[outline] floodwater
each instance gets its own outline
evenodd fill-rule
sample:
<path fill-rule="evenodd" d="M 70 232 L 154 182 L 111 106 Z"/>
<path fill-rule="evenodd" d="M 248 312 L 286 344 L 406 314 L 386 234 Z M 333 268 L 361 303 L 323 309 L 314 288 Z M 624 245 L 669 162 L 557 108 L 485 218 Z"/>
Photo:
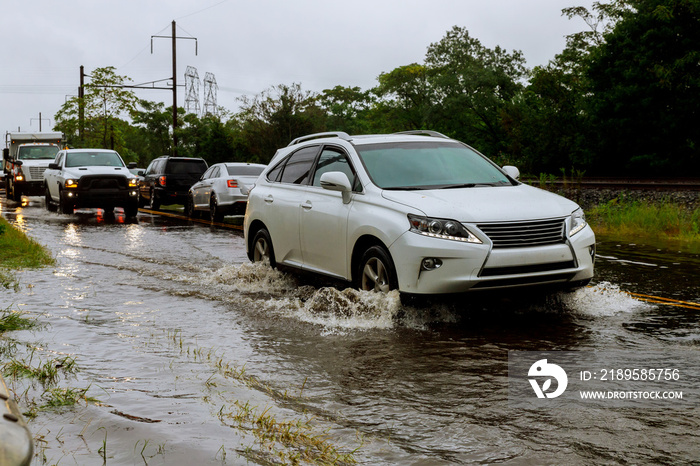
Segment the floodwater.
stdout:
<path fill-rule="evenodd" d="M 420 465 L 493 463 L 514 464 L 685 464 L 700 461 L 700 400 L 667 403 L 663 407 L 587 405 L 564 410 L 521 410 L 508 403 L 508 351 L 582 351 L 680 354 L 679 364 L 700 360 L 700 321 L 695 303 L 700 303 L 700 255 L 601 238 L 594 285 L 573 293 L 532 300 L 513 298 L 491 302 L 469 297 L 403 305 L 396 294 L 384 296 L 330 287 L 311 278 L 289 275 L 247 262 L 241 232 L 144 213 L 130 224 L 89 210 L 70 216 L 46 212 L 41 198 L 31 198 L 22 206 L 3 200 L 2 215 L 52 251 L 58 263 L 53 267 L 19 273 L 20 289 L 0 291 L 2 309 L 20 310 L 44 325 L 36 329 L 12 332 L 0 339 L 2 362 L 13 359 L 37 366 L 70 356 L 77 371 L 63 372 L 54 386 L 83 391 L 90 401 L 57 408 L 40 407 L 28 423 L 36 440 L 34 464 L 269 464 L 301 462 Z M 5 378 L 23 406 L 47 404 L 47 388 L 35 381 Z M 643 302 L 640 295 L 673 299 L 672 305 Z"/>

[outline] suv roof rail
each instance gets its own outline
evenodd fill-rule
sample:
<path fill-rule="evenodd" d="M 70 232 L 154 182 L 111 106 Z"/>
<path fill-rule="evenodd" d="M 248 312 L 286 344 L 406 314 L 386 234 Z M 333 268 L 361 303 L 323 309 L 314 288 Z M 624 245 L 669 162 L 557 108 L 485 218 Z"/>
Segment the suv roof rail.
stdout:
<path fill-rule="evenodd" d="M 392 133 L 394 134 L 417 135 L 423 135 L 448 139 L 450 139 L 449 137 L 439 132 L 430 130 L 412 130 L 408 131 L 404 131 Z"/>
<path fill-rule="evenodd" d="M 346 132 L 339 131 L 335 132 L 324 132 L 312 134 L 296 138 L 289 143 L 287 147 L 306 141 L 320 138 L 333 137 L 337 137 L 346 141 L 351 141 L 352 139 Z"/>

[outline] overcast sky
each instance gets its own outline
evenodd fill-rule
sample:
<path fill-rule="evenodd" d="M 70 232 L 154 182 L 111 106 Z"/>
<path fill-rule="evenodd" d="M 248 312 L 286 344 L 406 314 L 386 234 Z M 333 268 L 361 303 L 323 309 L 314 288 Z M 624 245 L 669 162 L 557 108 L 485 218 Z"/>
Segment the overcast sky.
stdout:
<path fill-rule="evenodd" d="M 428 45 L 441 40 L 454 25 L 464 27 L 486 46 L 522 51 L 529 67 L 545 64 L 565 47 L 565 35 L 585 29 L 585 24 L 579 19 L 569 20 L 561 15 L 561 9 L 570 6 L 591 6 L 593 0 L 356 0 L 349 2 L 310 0 L 192 0 L 3 0 L 0 27 L 0 131 L 39 131 L 39 113 L 44 132 L 54 125 L 54 115 L 68 96 L 77 95 L 80 64 L 88 74 L 97 67 L 115 66 L 118 74 L 130 77 L 134 84 L 171 78 L 171 40 L 154 38 L 151 54 L 152 35 L 170 36 L 172 20 L 177 22 L 177 36 L 196 37 L 197 55 L 194 40 L 177 40 L 178 84 L 183 84 L 186 66 L 195 66 L 202 81 L 206 72 L 213 73 L 218 85 L 218 105 L 235 112 L 238 98 L 245 94 L 252 96 L 274 85 L 300 83 L 303 89 L 318 92 L 337 85 L 358 86 L 364 90 L 376 86 L 378 74 L 412 63 L 423 63 Z M 137 91 L 140 98 L 172 104 L 172 91 Z M 178 106 L 184 106 L 185 89 L 178 89 Z"/>

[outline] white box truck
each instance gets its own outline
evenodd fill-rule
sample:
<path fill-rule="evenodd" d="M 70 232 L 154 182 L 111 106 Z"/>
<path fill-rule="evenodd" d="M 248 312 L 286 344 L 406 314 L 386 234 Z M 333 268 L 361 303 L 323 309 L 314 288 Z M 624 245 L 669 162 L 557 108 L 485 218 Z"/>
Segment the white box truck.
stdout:
<path fill-rule="evenodd" d="M 57 153 L 65 144 L 65 138 L 62 132 L 6 132 L 6 146 L 3 150 L 3 168 L 6 198 L 20 202 L 22 195 L 31 196 L 44 195 L 43 173 L 55 159 Z"/>

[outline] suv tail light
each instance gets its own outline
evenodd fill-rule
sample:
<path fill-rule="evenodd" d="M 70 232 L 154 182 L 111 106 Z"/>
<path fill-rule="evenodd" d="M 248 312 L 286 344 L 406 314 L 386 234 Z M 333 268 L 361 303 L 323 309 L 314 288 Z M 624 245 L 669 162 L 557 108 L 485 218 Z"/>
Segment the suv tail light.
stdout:
<path fill-rule="evenodd" d="M 165 187 L 166 185 L 166 176 L 160 176 L 158 179 L 158 181 L 159 185 Z"/>
<path fill-rule="evenodd" d="M 228 181 L 227 179 L 227 186 L 230 188 L 238 188 L 238 185 L 237 180 L 233 179 L 229 179 Z"/>

